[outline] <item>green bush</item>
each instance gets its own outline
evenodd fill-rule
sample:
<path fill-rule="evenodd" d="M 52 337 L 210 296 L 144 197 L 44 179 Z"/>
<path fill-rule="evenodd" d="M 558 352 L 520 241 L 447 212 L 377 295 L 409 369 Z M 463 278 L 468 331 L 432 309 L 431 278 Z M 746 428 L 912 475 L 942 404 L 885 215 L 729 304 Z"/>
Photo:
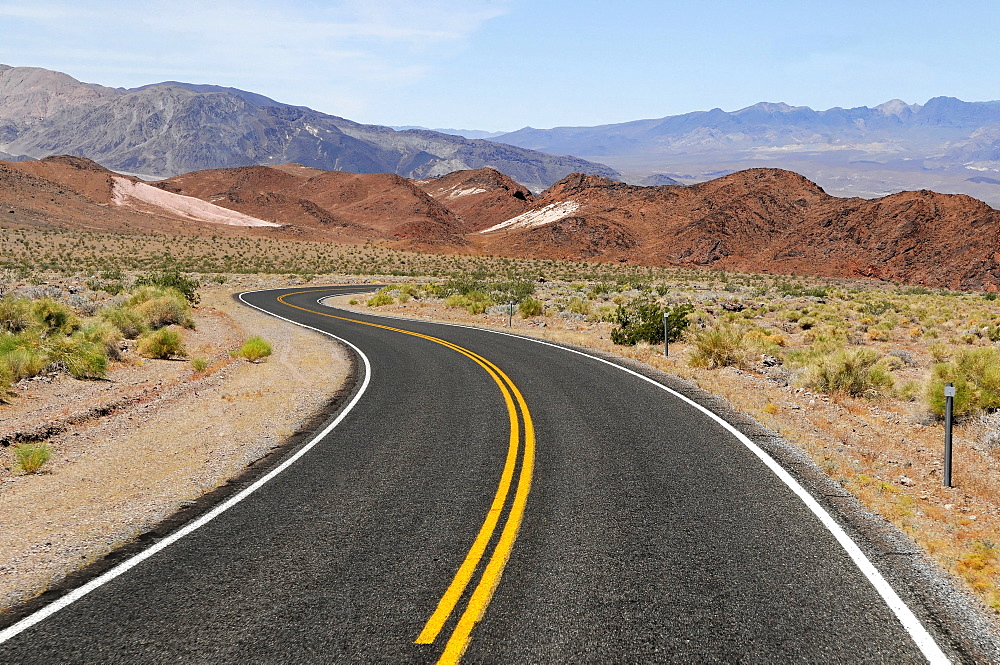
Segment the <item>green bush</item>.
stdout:
<path fill-rule="evenodd" d="M 82 337 L 89 341 L 99 345 L 104 349 L 105 354 L 109 359 L 118 360 L 121 358 L 121 344 L 124 336 L 122 331 L 117 327 L 108 321 L 92 321 L 82 326 L 79 333 Z"/>
<path fill-rule="evenodd" d="M 194 371 L 200 373 L 206 371 L 209 365 L 208 361 L 202 357 L 196 357 L 191 360 L 192 367 Z"/>
<path fill-rule="evenodd" d="M 445 298 L 445 306 L 463 308 L 469 313 L 475 315 L 482 314 L 495 303 L 484 292 L 472 291 L 466 294 L 453 294 Z"/>
<path fill-rule="evenodd" d="M 544 312 L 544 305 L 542 301 L 529 296 L 520 301 L 518 305 L 518 310 L 524 319 L 540 315 Z"/>
<path fill-rule="evenodd" d="M 138 347 L 140 354 L 148 358 L 167 359 L 174 357 L 186 357 L 187 353 L 184 347 L 180 334 L 175 330 L 168 328 L 162 328 L 145 335 L 139 340 Z"/>
<path fill-rule="evenodd" d="M 395 301 L 393 297 L 387 293 L 380 290 L 378 293 L 367 301 L 367 305 L 371 307 L 378 307 L 393 304 Z"/>
<path fill-rule="evenodd" d="M 611 339 L 613 343 L 621 345 L 633 345 L 641 341 L 656 344 L 663 343 L 665 338 L 669 342 L 675 342 L 680 338 L 689 325 L 688 315 L 695 310 L 692 305 L 685 303 L 666 310 L 655 302 L 636 300 L 626 304 L 620 304 L 610 319 L 617 326 L 611 332 Z"/>
<path fill-rule="evenodd" d="M 235 354 L 237 356 L 245 359 L 251 362 L 256 362 L 272 354 L 272 348 L 269 343 L 259 336 L 253 336 L 247 340 Z"/>
<path fill-rule="evenodd" d="M 32 304 L 28 299 L 20 298 L 5 297 L 0 299 L 0 330 L 5 330 L 12 333 L 18 333 L 24 331 L 34 324 L 35 319 L 32 315 Z"/>
<path fill-rule="evenodd" d="M 103 344 L 89 340 L 83 335 L 78 333 L 70 337 L 63 337 L 54 341 L 50 348 L 49 359 L 50 365 L 61 364 L 74 378 L 83 379 L 103 378 L 106 374 L 108 362 L 107 352 Z"/>
<path fill-rule="evenodd" d="M 187 302 L 173 294 L 168 294 L 152 298 L 135 306 L 135 310 L 139 313 L 147 327 L 154 330 L 169 325 L 179 325 L 189 328 L 194 328 L 194 322 L 190 312 L 190 308 Z"/>
<path fill-rule="evenodd" d="M 135 339 L 148 330 L 144 317 L 141 313 L 132 307 L 122 306 L 114 306 L 106 309 L 100 314 L 102 318 L 116 327 L 128 339 Z"/>
<path fill-rule="evenodd" d="M 48 355 L 39 347 L 26 344 L 22 346 L 16 346 L 5 351 L 0 350 L 0 366 L 4 367 L 4 372 L 14 382 L 37 375 L 43 371 L 48 364 Z"/>
<path fill-rule="evenodd" d="M 187 302 L 192 305 L 198 304 L 200 298 L 196 290 L 200 285 L 198 280 L 186 277 L 178 271 L 165 271 L 158 273 L 151 273 L 138 277 L 135 282 L 135 286 L 151 286 L 174 290 L 182 295 Z"/>
<path fill-rule="evenodd" d="M 49 445 L 43 442 L 23 442 L 14 447 L 13 451 L 16 463 L 24 473 L 31 474 L 38 473 L 41 469 L 52 457 L 53 451 Z"/>
<path fill-rule="evenodd" d="M 694 350 L 688 361 L 692 366 L 713 369 L 728 366 L 744 367 L 747 363 L 749 354 L 744 338 L 745 332 L 742 328 L 728 324 L 718 324 L 712 328 L 700 331 L 694 335 L 692 342 Z"/>
<path fill-rule="evenodd" d="M 80 326 L 79 320 L 67 306 L 50 298 L 44 298 L 34 302 L 32 306 L 32 313 L 35 319 L 48 334 L 68 334 Z"/>
<path fill-rule="evenodd" d="M 818 358 L 815 363 L 807 367 L 803 381 L 806 387 L 821 392 L 843 394 L 854 396 L 876 397 L 892 391 L 894 384 L 890 371 L 877 352 L 868 348 L 857 348 L 848 350 L 841 350 L 829 356 Z"/>
<path fill-rule="evenodd" d="M 931 377 L 926 385 L 924 393 L 926 404 L 932 413 L 943 417 L 945 405 L 944 387 L 947 382 L 953 383 L 957 391 L 953 401 L 953 415 L 958 416 L 980 411 L 991 411 L 1000 409 L 1000 349 L 991 347 L 958 350 L 950 362 L 941 362 L 934 366 Z"/>

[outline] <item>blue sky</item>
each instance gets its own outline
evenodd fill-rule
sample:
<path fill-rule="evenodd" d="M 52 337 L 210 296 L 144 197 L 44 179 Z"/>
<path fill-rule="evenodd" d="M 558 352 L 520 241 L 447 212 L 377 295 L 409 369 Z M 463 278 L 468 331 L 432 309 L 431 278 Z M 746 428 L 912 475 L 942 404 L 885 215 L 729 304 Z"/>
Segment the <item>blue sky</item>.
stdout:
<path fill-rule="evenodd" d="M 31 3 L 0 0 L 0 63 L 60 70 L 84 81 L 125 88 L 169 79 L 249 89 L 279 100 L 368 123 L 493 130 L 611 123 L 714 108 L 733 110 L 764 100 L 818 108 L 872 106 L 896 97 L 915 104 L 941 94 L 976 101 L 1000 99 L 1000 3 L 975 0 L 949 4 L 919 0 L 741 1 L 448 0 L 286 0 L 281 3 L 241 0 L 147 2 L 35 0 Z"/>

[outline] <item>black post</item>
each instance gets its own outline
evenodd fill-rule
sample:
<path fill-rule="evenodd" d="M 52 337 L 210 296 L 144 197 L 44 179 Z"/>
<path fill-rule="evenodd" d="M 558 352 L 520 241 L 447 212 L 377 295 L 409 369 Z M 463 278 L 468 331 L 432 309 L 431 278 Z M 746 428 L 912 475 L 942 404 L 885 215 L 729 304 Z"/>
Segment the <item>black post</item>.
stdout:
<path fill-rule="evenodd" d="M 664 312 L 663 318 L 664 336 L 664 355 L 666 358 L 669 354 L 668 339 L 668 313 Z"/>
<path fill-rule="evenodd" d="M 945 452 L 943 482 L 944 487 L 952 487 L 952 431 L 953 409 L 953 402 L 956 390 L 952 382 L 948 382 L 945 387 Z"/>

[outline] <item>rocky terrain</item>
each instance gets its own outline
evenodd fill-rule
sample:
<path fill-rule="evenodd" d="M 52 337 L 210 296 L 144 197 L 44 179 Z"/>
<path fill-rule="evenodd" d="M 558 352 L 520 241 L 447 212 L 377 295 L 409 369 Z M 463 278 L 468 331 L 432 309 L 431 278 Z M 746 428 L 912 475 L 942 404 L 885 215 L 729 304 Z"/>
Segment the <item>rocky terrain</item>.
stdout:
<path fill-rule="evenodd" d="M 582 259 L 656 266 L 686 266 L 752 272 L 871 278 L 941 288 L 996 290 L 1000 285 L 1000 212 L 971 197 L 923 191 L 899 193 L 873 200 L 831 196 L 804 176 L 778 169 L 752 169 L 695 185 L 634 186 L 599 176 L 572 174 L 538 196 L 492 168 L 460 172 L 412 181 L 392 174 L 352 174 L 291 164 L 197 171 L 151 184 L 113 173 L 83 158 L 53 157 L 35 162 L 0 162 L 0 208 L 4 225 L 194 235 L 225 235 L 278 238 L 346 244 L 373 242 L 400 249 L 535 258 Z"/>
<path fill-rule="evenodd" d="M 1000 284 L 1000 212 L 969 196 L 940 194 L 928 191 L 905 192 L 873 200 L 834 197 L 801 175 L 777 169 L 752 169 L 693 186 L 638 187 L 598 177 L 576 174 L 561 181 L 540 196 L 526 215 L 544 213 L 531 220 L 479 234 L 484 251 L 508 255 L 556 258 L 585 258 L 655 265 L 697 266 L 716 269 L 853 277 L 866 277 L 939 287 L 993 290 Z"/>
<path fill-rule="evenodd" d="M 151 177 L 166 177 L 197 170 L 294 162 L 321 169 L 360 173 L 393 173 L 410 178 L 423 178 L 466 169 L 492 167 L 537 191 L 576 170 L 619 178 L 616 170 L 573 157 L 559 157 L 509 145 L 423 130 L 397 131 L 387 127 L 366 125 L 298 106 L 285 105 L 255 93 L 217 86 L 168 82 L 127 90 L 82 83 L 62 73 L 36 68 L 20 68 L 0 65 L 0 152 L 39 158 L 66 153 L 85 157 L 117 171 Z"/>

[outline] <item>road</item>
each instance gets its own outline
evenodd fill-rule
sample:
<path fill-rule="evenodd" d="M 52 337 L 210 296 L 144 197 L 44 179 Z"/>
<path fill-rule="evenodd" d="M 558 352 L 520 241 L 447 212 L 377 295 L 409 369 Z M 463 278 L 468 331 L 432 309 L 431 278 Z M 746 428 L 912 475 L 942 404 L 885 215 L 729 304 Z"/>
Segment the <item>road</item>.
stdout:
<path fill-rule="evenodd" d="M 85 594 L 26 628 L 22 622 L 0 634 L 0 663 L 556 663 L 737 662 L 910 663 L 970 660 L 937 631 L 925 608 L 915 617 L 876 572 L 865 574 L 867 544 L 845 546 L 812 507 L 732 429 L 678 395 L 606 362 L 547 345 L 473 329 L 350 314 L 316 302 L 345 288 L 301 288 L 243 294 L 249 304 L 349 341 L 359 355 L 359 394 L 333 427 L 294 454 L 301 455 L 231 499 L 232 505 L 116 574 L 94 579 Z"/>

